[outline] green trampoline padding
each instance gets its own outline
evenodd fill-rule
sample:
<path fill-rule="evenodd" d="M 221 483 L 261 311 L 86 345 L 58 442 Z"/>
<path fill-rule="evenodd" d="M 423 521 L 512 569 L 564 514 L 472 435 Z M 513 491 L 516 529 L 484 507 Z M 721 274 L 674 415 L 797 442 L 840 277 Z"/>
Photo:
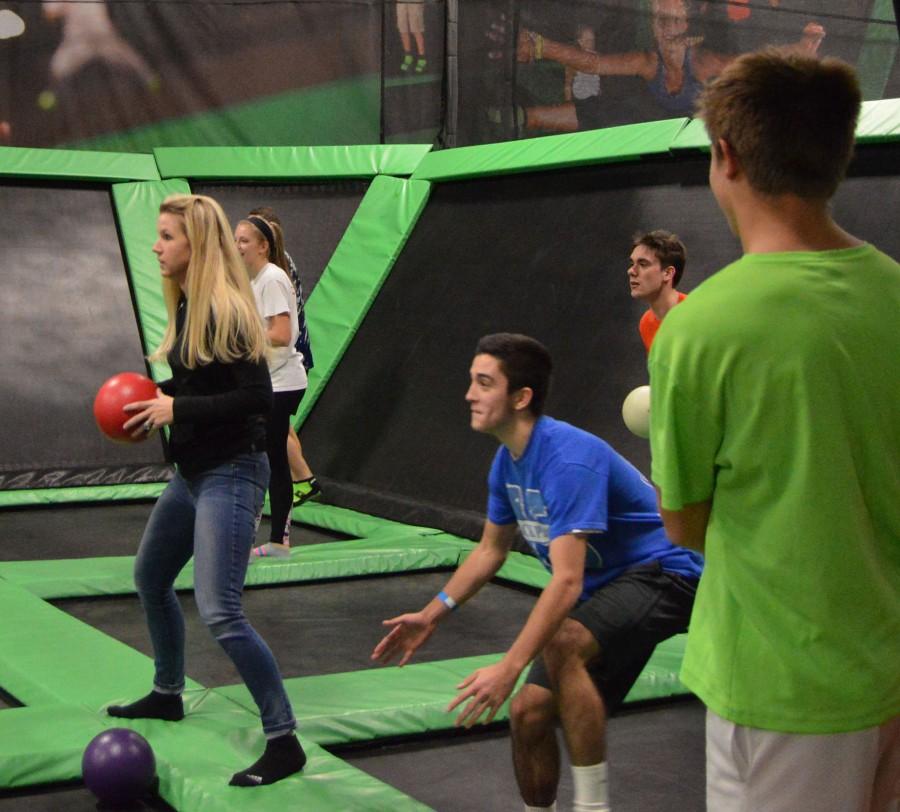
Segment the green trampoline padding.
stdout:
<path fill-rule="evenodd" d="M 126 183 L 113 185 L 112 192 L 114 205 L 124 248 L 132 288 L 136 305 L 136 313 L 142 337 L 144 351 L 147 355 L 161 343 L 167 322 L 158 262 L 151 249 L 156 239 L 156 224 L 160 205 L 167 196 L 174 194 L 190 194 L 190 188 L 184 180 L 166 180 L 153 183 Z M 171 375 L 167 364 L 159 362 L 152 365 L 154 380 L 164 380 Z"/>
<path fill-rule="evenodd" d="M 858 144 L 872 144 L 893 142 L 900 140 L 900 99 L 887 99 L 863 102 L 856 130 L 856 140 Z M 699 149 L 706 152 L 710 151 L 710 142 L 703 123 L 701 119 L 692 119 L 676 137 L 671 144 L 671 150 Z"/>
<path fill-rule="evenodd" d="M 134 484 L 18 490 L 0 492 L 0 508 L 5 508 L 40 505 L 51 505 L 69 503 L 105 502 L 153 499 L 159 496 L 166 483 L 146 483 L 144 484 Z"/>
<path fill-rule="evenodd" d="M 127 723 L 150 740 L 158 759 L 161 796 L 180 810 L 276 809 L 302 798 L 306 810 L 360 809 L 369 810 L 427 808 L 394 789 L 358 771 L 322 750 L 321 746 L 451 729 L 454 717 L 444 711 L 457 683 L 474 669 L 498 660 L 500 653 L 477 657 L 287 680 L 287 687 L 298 714 L 299 730 L 311 759 L 304 774 L 250 794 L 225 785 L 232 771 L 252 761 L 263 745 L 255 706 L 243 684 L 211 690 L 189 681 L 185 697 L 189 716 L 177 725 L 147 720 Z M 131 556 L 48 562 L 7 562 L 0 565 L 0 611 L 5 620 L 0 635 L 0 672 L 3 689 L 30 707 L 0 711 L 0 786 L 10 787 L 77 779 L 82 748 L 101 728 L 125 723 L 104 716 L 104 706 L 143 695 L 152 679 L 152 660 L 45 602 L 44 597 L 133 592 Z M 365 537 L 297 548 L 287 560 L 257 561 L 249 571 L 248 584 L 260 585 L 436 568 L 454 568 L 472 548 L 472 542 L 429 528 L 408 526 L 322 505 L 307 505 L 294 512 L 306 522 L 345 532 L 351 530 Z M 676 676 L 684 641 L 679 637 L 660 646 L 627 699 L 631 701 L 685 693 Z M 501 574 L 502 579 L 539 587 L 547 576 L 536 559 L 514 552 Z M 176 585 L 189 589 L 191 573 L 188 567 Z M 508 718 L 505 707 L 498 718 Z"/>
<path fill-rule="evenodd" d="M 210 812 L 231 812 L 235 809 L 248 810 L 294 809 L 301 798 L 303 809 L 312 812 L 332 812 L 336 809 L 377 810 L 394 809 L 412 812 L 429 808 L 348 764 L 301 736 L 309 760 L 305 772 L 268 787 L 249 790 L 227 786 L 231 773 L 252 762 L 265 746 L 257 718 L 229 699 L 210 691 L 195 697 L 188 696 L 188 717 L 176 724 L 147 720 L 127 722 L 66 705 L 6 710 L 0 713 L 0 786 L 21 787 L 80 779 L 82 753 L 89 740 L 106 728 L 126 725 L 150 740 L 156 757 L 161 796 L 177 809 Z"/>
<path fill-rule="evenodd" d="M 440 568 L 454 569 L 472 549 L 472 542 L 433 529 L 406 525 L 324 505 L 308 505 L 295 510 L 294 516 L 311 525 L 361 537 L 349 540 L 295 547 L 288 558 L 275 558 L 257 561 L 248 570 L 246 585 L 253 586 L 294 583 Z M 47 599 L 129 594 L 134 592 L 132 556 L 0 562 L 0 580 L 25 589 L 35 597 Z M 547 581 L 547 572 L 530 556 L 513 553 L 499 574 L 500 578 L 540 589 Z M 176 589 L 190 590 L 193 582 L 192 564 L 188 564 L 176 580 Z"/>
<path fill-rule="evenodd" d="M 502 653 L 427 663 L 413 663 L 402 668 L 390 667 L 329 675 L 288 679 L 285 683 L 296 714 L 301 735 L 324 746 L 362 742 L 375 739 L 452 730 L 457 712 L 447 714 L 446 706 L 456 694 L 455 686 L 475 670 L 499 662 Z M 678 676 L 686 637 L 681 635 L 661 643 L 625 700 L 631 702 L 666 698 L 687 693 Z M 229 697 L 252 713 L 257 712 L 246 686 L 236 685 L 218 689 L 218 693 Z M 508 717 L 508 701 L 497 714 L 496 721 L 506 721 Z M 523 672 L 519 684 L 526 678 Z"/>
<path fill-rule="evenodd" d="M 163 147 L 153 150 L 157 167 L 161 178 L 184 178 L 192 180 L 289 181 L 313 181 L 325 179 L 358 178 L 371 178 L 377 175 L 410 175 L 430 149 L 430 145 L 383 145 L 368 145 L 319 147 L 297 146 L 239 147 Z"/>
<path fill-rule="evenodd" d="M 883 143 L 900 141 L 900 99 L 887 99 L 883 100 L 864 102 L 858 123 L 856 132 L 857 142 L 865 144 L 874 143 Z"/>
<path fill-rule="evenodd" d="M 669 152 L 671 143 L 689 119 L 679 118 L 562 135 L 548 136 L 515 141 L 433 152 L 425 156 L 412 176 L 415 180 L 447 181 L 522 172 L 555 170 L 614 161 L 638 160 L 645 156 Z"/>
<path fill-rule="evenodd" d="M 0 172 L 1 176 L 46 180 L 76 180 L 88 182 L 147 181 L 160 180 L 153 156 L 144 154 L 82 151 L 75 150 L 7 147 L 0 147 Z"/>
<path fill-rule="evenodd" d="M 431 184 L 385 176 L 374 178 L 322 276 L 310 295 L 306 305 L 310 334 L 315 336 L 315 365 L 310 372 L 308 389 L 299 409 L 296 425 L 302 424 L 353 338 L 407 240 L 428 199 Z"/>
<path fill-rule="evenodd" d="M 81 777 L 81 755 L 88 741 L 104 729 L 105 721 L 96 712 L 74 705 L 49 704 L 39 707 L 22 707 L 0 711 L 0 787 L 13 788 L 76 780 Z"/>

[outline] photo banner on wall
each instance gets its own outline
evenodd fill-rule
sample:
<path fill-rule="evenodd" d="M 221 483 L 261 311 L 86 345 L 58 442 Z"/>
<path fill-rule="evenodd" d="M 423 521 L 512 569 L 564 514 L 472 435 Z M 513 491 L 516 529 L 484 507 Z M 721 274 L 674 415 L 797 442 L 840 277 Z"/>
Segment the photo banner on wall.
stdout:
<path fill-rule="evenodd" d="M 5 3 L 0 11 L 0 71 L 7 79 L 0 86 L 0 144 L 34 147 L 82 147 L 147 152 L 154 146 L 324 144 L 377 143 L 380 136 L 381 0 L 327 1 L 205 0 L 201 2 L 159 0 L 130 2 L 62 0 L 58 2 Z"/>
<path fill-rule="evenodd" d="M 865 100 L 900 97 L 897 19 L 894 0 L 126 0 L 36 0 L 2 4 L 0 15 L 0 145 L 148 152 L 159 146 L 243 146 L 414 143 L 459 146 L 571 132 L 691 115 L 699 88 L 739 54 L 772 44 L 845 60 L 858 68 Z"/>
<path fill-rule="evenodd" d="M 900 97 L 900 66 L 897 28 L 892 0 L 603 0 L 470 0 L 459 7 L 459 144 L 474 144 L 585 130 L 692 115 L 695 100 L 703 83 L 716 76 L 736 55 L 768 46 L 790 47 L 807 54 L 840 58 L 858 68 L 865 100 Z"/>

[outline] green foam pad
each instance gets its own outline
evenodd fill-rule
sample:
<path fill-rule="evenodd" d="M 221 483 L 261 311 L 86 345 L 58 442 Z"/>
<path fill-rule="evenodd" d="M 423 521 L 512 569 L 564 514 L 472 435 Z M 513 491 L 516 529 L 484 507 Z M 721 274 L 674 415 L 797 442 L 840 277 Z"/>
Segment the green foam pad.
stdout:
<path fill-rule="evenodd" d="M 299 729 L 304 736 L 322 745 L 330 745 L 453 729 L 456 713 L 447 714 L 446 707 L 456 694 L 456 685 L 475 670 L 499 662 L 503 654 L 492 654 L 396 667 L 378 668 L 332 675 L 295 678 L 284 681 L 299 721 Z M 626 698 L 626 703 L 665 698 L 688 693 L 677 677 L 687 635 L 679 635 L 661 643 Z M 245 685 L 217 688 L 218 692 L 255 713 L 255 707 Z M 508 720 L 508 701 L 497 714 L 496 721 Z M 527 670 L 520 676 L 519 685 L 525 680 Z"/>
<path fill-rule="evenodd" d="M 151 155 L 141 154 L 38 148 L 0 147 L 0 165 L 3 176 L 55 180 L 72 180 L 102 182 L 153 180 L 159 179 L 156 163 Z"/>
<path fill-rule="evenodd" d="M 245 583 L 249 586 L 257 586 L 441 568 L 454 568 L 471 543 L 448 536 L 422 536 L 413 528 L 386 528 L 369 538 L 339 541 L 293 548 L 289 557 L 255 560 L 249 568 Z M 32 595 L 45 599 L 130 594 L 134 593 L 133 574 L 134 559 L 130 556 L 64 560 L 0 562 L 0 576 L 6 583 L 27 589 Z M 193 584 L 193 566 L 190 562 L 181 572 L 175 582 L 176 590 L 190 590 Z"/>
<path fill-rule="evenodd" d="M 430 151 L 431 145 L 383 145 L 326 146 L 159 147 L 153 150 L 160 176 L 164 178 L 215 179 L 300 181 L 339 178 L 371 178 L 379 174 L 396 175 L 410 175 L 424 156 Z"/>
<path fill-rule="evenodd" d="M 0 686 L 27 706 L 66 703 L 97 709 L 124 691 L 135 696 L 145 694 L 152 680 L 152 661 L 138 652 L 79 621 L 14 584 L 0 579 L 0 614 L 4 619 L 0 632 Z M 102 667 L 114 663 L 115 667 Z"/>
<path fill-rule="evenodd" d="M 37 708 L 23 707 L 0 711 L 0 786 L 12 788 L 76 780 L 81 776 L 81 758 L 86 743 L 105 728 L 97 713 L 73 705 L 46 705 Z"/>
<path fill-rule="evenodd" d="M 668 152 L 672 142 L 687 122 L 683 117 L 669 120 L 642 123 L 569 134 L 531 138 L 523 140 L 431 152 L 424 157 L 412 176 L 413 180 L 428 180 L 438 182 L 512 173 L 555 170 L 608 162 L 620 162 L 640 159 L 644 156 Z"/>

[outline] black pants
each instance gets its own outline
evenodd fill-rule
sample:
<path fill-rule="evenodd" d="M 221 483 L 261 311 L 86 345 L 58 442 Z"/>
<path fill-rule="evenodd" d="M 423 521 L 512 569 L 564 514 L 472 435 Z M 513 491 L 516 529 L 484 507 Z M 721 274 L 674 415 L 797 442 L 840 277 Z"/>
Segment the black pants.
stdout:
<path fill-rule="evenodd" d="M 271 516 L 270 541 L 279 543 L 283 541 L 284 531 L 292 505 L 293 494 L 292 481 L 286 446 L 291 417 L 296 411 L 305 393 L 305 389 L 274 392 L 273 405 L 267 419 L 267 454 L 271 470 L 269 485 L 269 493 Z"/>

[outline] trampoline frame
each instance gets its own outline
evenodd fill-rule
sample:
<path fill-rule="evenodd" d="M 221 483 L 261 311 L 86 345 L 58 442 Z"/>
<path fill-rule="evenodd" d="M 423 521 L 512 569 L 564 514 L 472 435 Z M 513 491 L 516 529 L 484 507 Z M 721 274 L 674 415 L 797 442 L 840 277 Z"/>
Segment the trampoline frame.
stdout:
<path fill-rule="evenodd" d="M 152 156 L 0 147 L 0 177 L 109 183 L 146 351 L 160 340 L 166 320 L 156 263 L 149 251 L 159 204 L 168 193 L 190 191 L 190 180 L 276 183 L 363 177 L 372 183 L 307 304 L 310 327 L 316 337 L 316 362 L 297 422 L 300 426 L 336 367 L 424 209 L 433 184 L 469 178 L 640 160 L 647 156 L 710 149 L 700 122 L 676 119 L 561 136 L 434 152 L 423 146 L 160 148 Z M 157 757 L 161 796 L 179 810 L 230 810 L 239 794 L 241 808 L 276 809 L 296 802 L 297 782 L 301 782 L 305 809 L 426 809 L 424 805 L 327 753 L 325 746 L 450 729 L 454 718 L 445 713 L 448 689 L 472 671 L 503 656 L 495 655 L 286 680 L 310 762 L 303 775 L 251 793 L 225 786 L 233 766 L 247 762 L 263 747 L 255 706 L 243 684 L 210 690 L 190 681 L 185 695 L 188 715 L 179 725 L 140 719 L 130 725 L 151 740 Z M 78 780 L 84 744 L 100 730 L 124 723 L 103 715 L 105 705 L 142 695 L 152 675 L 152 660 L 49 604 L 50 598 L 133 593 L 131 556 L 56 561 L 0 562 L 0 687 L 25 705 L 0 712 L 0 789 Z M 353 539 L 297 548 L 288 559 L 260 561 L 248 572 L 247 585 L 257 586 L 454 567 L 472 550 L 472 543 L 434 528 L 410 526 L 330 506 L 306 503 L 293 516 L 310 525 L 351 535 Z M 165 484 L 0 492 L 0 507 L 71 502 L 99 502 L 157 496 Z M 677 678 L 684 640 L 681 635 L 661 645 L 627 699 L 661 698 L 685 692 Z M 858 131 L 858 144 L 900 142 L 900 99 L 865 103 Z M 534 558 L 513 552 L 497 578 L 540 590 L 549 577 Z M 191 588 L 190 564 L 175 587 Z M 152 366 L 156 379 L 169 375 L 164 364 Z"/>

